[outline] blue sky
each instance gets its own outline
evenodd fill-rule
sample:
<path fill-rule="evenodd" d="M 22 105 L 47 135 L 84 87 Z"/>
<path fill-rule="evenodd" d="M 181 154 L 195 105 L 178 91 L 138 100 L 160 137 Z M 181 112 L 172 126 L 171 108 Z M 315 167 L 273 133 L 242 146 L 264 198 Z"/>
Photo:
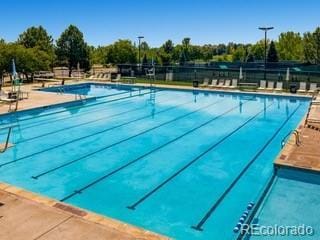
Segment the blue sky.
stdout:
<path fill-rule="evenodd" d="M 311 31 L 320 25 L 320 0 L 188 0 L 81 0 L 2 0 L 0 18 L 0 37 L 10 41 L 15 41 L 20 33 L 32 25 L 42 25 L 56 39 L 69 24 L 76 24 L 84 34 L 87 42 L 95 46 L 109 44 L 120 38 L 136 41 L 136 36 L 141 35 L 145 36 L 145 40 L 152 46 L 158 46 L 168 39 L 172 40 L 176 43 L 181 42 L 181 39 L 188 36 L 193 44 L 239 42 L 247 43 L 255 42 L 263 37 L 262 32 L 257 30 L 257 26 L 271 25 L 276 28 L 270 33 L 270 38 L 275 39 L 282 31 L 296 31 L 300 32 Z"/>

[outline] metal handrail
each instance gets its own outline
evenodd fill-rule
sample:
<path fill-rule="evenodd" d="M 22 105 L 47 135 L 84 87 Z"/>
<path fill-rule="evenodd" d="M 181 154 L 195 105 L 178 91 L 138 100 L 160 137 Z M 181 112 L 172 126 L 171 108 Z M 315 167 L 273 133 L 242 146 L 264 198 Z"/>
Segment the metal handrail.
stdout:
<path fill-rule="evenodd" d="M 86 96 L 82 94 L 77 94 L 76 92 L 75 96 L 75 100 L 78 100 L 79 97 L 79 100 L 86 100 Z"/>
<path fill-rule="evenodd" d="M 308 125 L 307 124 L 311 109 L 312 105 L 312 101 L 311 101 L 308 108 L 307 114 L 305 119 L 304 126 Z"/>
<path fill-rule="evenodd" d="M 2 149 L 0 149 L 0 153 L 3 153 L 8 149 L 10 136 L 12 131 L 12 128 L 17 126 L 19 125 L 12 125 L 14 126 L 3 127 L 5 128 L 0 128 L 0 130 L 4 129 L 8 129 L 8 132 L 4 148 Z"/>
<path fill-rule="evenodd" d="M 281 148 L 283 148 L 285 146 L 287 138 L 293 134 L 295 137 L 295 142 L 296 146 L 299 146 L 301 144 L 300 137 L 300 132 L 297 130 L 293 130 L 291 131 L 282 139 L 281 144 Z"/>

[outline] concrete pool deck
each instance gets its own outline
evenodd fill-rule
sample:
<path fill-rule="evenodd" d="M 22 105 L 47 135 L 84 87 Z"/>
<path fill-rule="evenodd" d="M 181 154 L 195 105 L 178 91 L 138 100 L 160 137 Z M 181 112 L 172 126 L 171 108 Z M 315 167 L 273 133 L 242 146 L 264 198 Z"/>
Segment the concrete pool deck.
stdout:
<path fill-rule="evenodd" d="M 18 111 L 23 110 L 39 107 L 47 106 L 49 105 L 61 103 L 73 101 L 75 100 L 75 96 L 74 95 L 66 94 L 59 94 L 50 92 L 38 91 L 39 88 L 41 88 L 41 84 L 26 84 L 21 87 L 21 91 L 28 92 L 30 96 L 26 99 L 20 100 L 18 103 Z M 0 114 L 8 113 L 9 107 L 9 103 L 5 103 L 3 101 L 0 105 Z M 10 91 L 11 87 L 3 87 L 2 89 L 5 91 Z M 15 103 L 12 103 L 12 108 L 15 108 Z"/>
<path fill-rule="evenodd" d="M 311 105 L 310 112 L 307 118 L 307 122 L 303 121 L 300 125 L 298 129 L 301 143 L 297 146 L 295 142 L 294 136 L 292 136 L 288 143 L 278 157 L 275 162 L 275 167 L 288 167 L 319 172 L 320 174 L 320 149 L 319 145 L 320 139 L 320 104 L 315 104 Z M 316 100 L 318 102 L 320 99 L 319 95 Z"/>
<path fill-rule="evenodd" d="M 4 183 L 0 183 L 0 240 L 33 240 L 37 239 L 42 240 L 53 240 L 57 239 L 66 240 L 85 240 L 89 239 L 100 240 L 108 240 L 112 239 L 127 240 L 150 240 L 160 240 L 168 238 L 153 233 L 127 224 L 76 208 L 36 194 L 18 188 Z"/>
<path fill-rule="evenodd" d="M 130 225 L 59 202 L 18 188 L 4 183 L 0 183 L 0 240 L 14 240 L 19 239 L 23 240 L 34 239 L 48 240 L 55 239 L 71 240 L 76 239 L 125 239 L 167 239 L 169 238 Z M 288 166 L 296 168 L 312 169 L 320 172 L 320 152 L 318 145 L 320 138 L 320 132 L 310 128 L 306 128 L 300 127 L 302 144 L 298 148 L 289 142 L 283 150 L 275 163 L 277 165 Z M 36 89 L 41 88 L 41 84 L 31 84 L 22 86 L 22 90 L 30 92 L 29 99 L 19 101 L 19 110 L 27 109 L 72 101 L 76 100 L 73 94 L 61 94 L 46 92 L 40 92 Z M 191 91 L 194 87 L 161 85 L 156 84 L 155 87 L 160 87 L 176 89 L 187 89 Z M 320 108 L 311 109 L 310 118 L 316 119 L 320 117 Z M 8 105 L 4 104 L 0 106 L 0 113 L 8 113 Z M 266 93 L 257 93 L 258 94 L 293 96 L 286 93 L 281 94 L 277 93 Z M 135 84 L 135 86 L 149 86 L 149 84 Z M 216 91 L 216 89 L 204 89 L 198 90 Z M 240 92 L 236 90 L 223 90 L 222 91 L 227 91 Z M 69 84 L 80 83 L 84 83 L 89 81 L 77 82 Z"/>

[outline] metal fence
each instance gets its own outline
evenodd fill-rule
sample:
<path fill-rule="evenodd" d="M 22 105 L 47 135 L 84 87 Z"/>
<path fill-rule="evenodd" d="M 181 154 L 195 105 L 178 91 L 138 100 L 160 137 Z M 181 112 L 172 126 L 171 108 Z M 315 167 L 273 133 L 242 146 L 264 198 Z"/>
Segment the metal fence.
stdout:
<path fill-rule="evenodd" d="M 163 81 L 174 81 L 190 83 L 195 80 L 201 83 L 205 78 L 214 79 L 232 79 L 234 78 L 239 79 L 240 75 L 240 67 L 236 68 L 224 65 L 220 65 L 220 67 L 202 66 L 155 66 L 155 79 Z M 297 82 L 320 83 L 320 71 L 307 71 L 300 67 L 292 66 L 291 67 L 273 68 L 266 69 L 266 79 L 276 81 L 285 81 L 287 77 L 289 68 L 289 78 L 290 82 Z M 153 67 L 149 64 L 144 66 L 125 64 L 118 65 L 119 72 L 123 76 L 128 76 L 140 78 L 147 78 L 147 72 Z M 250 68 L 242 67 L 242 77 L 240 82 L 257 83 L 264 78 L 264 68 Z"/>

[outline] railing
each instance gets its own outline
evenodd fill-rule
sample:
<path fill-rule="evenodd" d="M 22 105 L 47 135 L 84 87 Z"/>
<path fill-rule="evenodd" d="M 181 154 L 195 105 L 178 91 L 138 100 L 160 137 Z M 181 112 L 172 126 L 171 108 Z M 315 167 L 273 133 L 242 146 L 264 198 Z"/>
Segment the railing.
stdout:
<path fill-rule="evenodd" d="M 300 134 L 298 130 L 293 130 L 291 131 L 282 139 L 281 144 L 281 148 L 283 148 L 287 142 L 289 136 L 291 136 L 293 134 L 295 137 L 295 142 L 296 146 L 299 146 L 301 143 L 300 138 Z"/>
<path fill-rule="evenodd" d="M 82 100 L 82 101 L 86 100 L 86 96 L 81 94 L 77 94 L 76 92 L 75 96 L 75 100 Z"/>
<path fill-rule="evenodd" d="M 65 92 L 64 88 L 63 87 L 59 87 L 61 88 L 58 88 L 57 94 L 59 94 L 63 95 Z"/>
<path fill-rule="evenodd" d="M 7 138 L 6 136 L 6 141 L 3 148 L 1 150 L 0 148 L 0 153 L 4 153 L 8 148 L 9 146 L 9 142 L 12 130 L 12 128 L 16 127 L 18 125 L 12 125 L 14 126 L 3 127 L 5 128 L 0 128 L 0 130 L 4 129 L 8 129 Z"/>

